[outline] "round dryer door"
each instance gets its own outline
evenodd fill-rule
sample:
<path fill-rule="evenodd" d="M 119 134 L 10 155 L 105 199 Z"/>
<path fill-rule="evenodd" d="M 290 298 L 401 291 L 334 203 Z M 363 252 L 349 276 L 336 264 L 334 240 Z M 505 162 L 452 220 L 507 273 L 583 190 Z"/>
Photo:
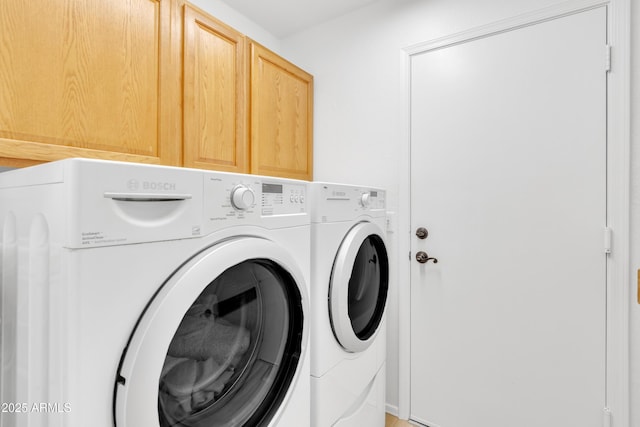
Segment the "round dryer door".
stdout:
<path fill-rule="evenodd" d="M 266 426 L 279 416 L 279 410 L 284 406 L 300 373 L 299 364 L 306 348 L 307 330 L 304 320 L 307 298 L 303 284 L 304 277 L 285 250 L 269 241 L 255 238 L 240 238 L 210 247 L 183 265 L 159 290 L 139 320 L 121 361 L 115 388 L 115 418 L 117 427 L 161 426 L 199 427 L 220 426 Z"/>
<path fill-rule="evenodd" d="M 332 272 L 330 287 L 330 316 L 333 329 L 336 338 L 343 348 L 350 352 L 361 352 L 370 346 L 378 331 L 382 320 L 386 304 L 389 273 L 388 258 L 382 230 L 375 223 L 363 222 L 353 227 L 344 238 L 337 253 Z"/>

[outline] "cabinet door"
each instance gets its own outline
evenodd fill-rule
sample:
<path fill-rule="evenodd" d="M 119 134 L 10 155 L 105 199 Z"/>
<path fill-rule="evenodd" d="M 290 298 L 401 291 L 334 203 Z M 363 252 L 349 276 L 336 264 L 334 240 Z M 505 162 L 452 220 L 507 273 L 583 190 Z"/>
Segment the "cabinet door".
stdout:
<path fill-rule="evenodd" d="M 247 81 L 245 37 L 240 33 L 189 5 L 185 5 L 184 14 L 184 83 L 183 91 L 184 101 L 184 166 L 235 172 L 248 172 L 247 127 Z"/>
<path fill-rule="evenodd" d="M 45 1 L 1 0 L 0 5 L 0 145 L 0 156 L 5 164 L 22 165 L 74 156 L 92 157 L 157 163 L 178 164 L 180 157 L 179 128 L 179 40 L 171 37 L 171 14 L 177 14 L 176 0 L 133 0 L 125 1 L 83 0 L 57 0 Z"/>
<path fill-rule="evenodd" d="M 251 42 L 251 106 L 250 113 L 251 173 L 308 180 L 312 179 L 312 149 L 313 79 L 311 75 L 255 42 Z"/>

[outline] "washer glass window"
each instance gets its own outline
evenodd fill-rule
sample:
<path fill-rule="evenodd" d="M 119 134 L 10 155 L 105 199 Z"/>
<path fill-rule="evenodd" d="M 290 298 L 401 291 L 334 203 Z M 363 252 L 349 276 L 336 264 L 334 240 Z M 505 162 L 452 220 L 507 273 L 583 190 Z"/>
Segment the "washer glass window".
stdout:
<path fill-rule="evenodd" d="M 176 426 L 186 427 L 213 426 L 266 426 L 282 402 L 295 373 L 300 355 L 303 325 L 302 301 L 298 288 L 290 274 L 277 264 L 262 258 L 243 262 L 229 269 L 206 286 L 185 314 L 170 344 L 159 382 L 158 409 L 161 427 Z"/>
<path fill-rule="evenodd" d="M 385 246 L 381 238 L 376 235 L 369 235 L 361 244 L 355 259 L 348 285 L 348 315 L 354 332 L 359 339 L 366 340 L 374 334 L 380 323 L 385 307 L 388 288 L 388 260 Z"/>

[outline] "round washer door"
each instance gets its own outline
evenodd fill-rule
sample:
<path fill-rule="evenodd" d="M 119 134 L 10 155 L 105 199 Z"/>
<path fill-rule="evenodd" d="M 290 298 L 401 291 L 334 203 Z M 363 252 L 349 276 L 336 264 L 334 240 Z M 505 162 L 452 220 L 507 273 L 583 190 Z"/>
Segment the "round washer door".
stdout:
<path fill-rule="evenodd" d="M 300 362 L 304 357 L 308 335 L 305 319 L 308 302 L 302 273 L 291 256 L 275 243 L 259 238 L 238 238 L 209 247 L 180 267 L 161 287 L 140 317 L 122 357 L 115 386 L 114 415 L 117 427 L 168 426 L 194 427 L 215 426 L 266 426 L 280 416 L 300 374 Z"/>
<path fill-rule="evenodd" d="M 338 250 L 332 271 L 329 295 L 330 317 L 335 337 L 343 348 L 350 352 L 359 352 L 369 347 L 375 338 L 382 320 L 386 304 L 389 274 L 388 257 L 382 230 L 376 224 L 368 222 L 360 222 L 347 233 Z"/>

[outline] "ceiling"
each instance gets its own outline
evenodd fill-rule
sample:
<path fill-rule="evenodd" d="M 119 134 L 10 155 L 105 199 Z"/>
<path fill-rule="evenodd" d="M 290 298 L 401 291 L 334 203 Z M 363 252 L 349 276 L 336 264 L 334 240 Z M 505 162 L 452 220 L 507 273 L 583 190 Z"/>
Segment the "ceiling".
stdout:
<path fill-rule="evenodd" d="M 332 19 L 368 4 L 377 0 L 221 0 L 247 17 L 277 37 L 283 38 L 307 28 Z"/>

